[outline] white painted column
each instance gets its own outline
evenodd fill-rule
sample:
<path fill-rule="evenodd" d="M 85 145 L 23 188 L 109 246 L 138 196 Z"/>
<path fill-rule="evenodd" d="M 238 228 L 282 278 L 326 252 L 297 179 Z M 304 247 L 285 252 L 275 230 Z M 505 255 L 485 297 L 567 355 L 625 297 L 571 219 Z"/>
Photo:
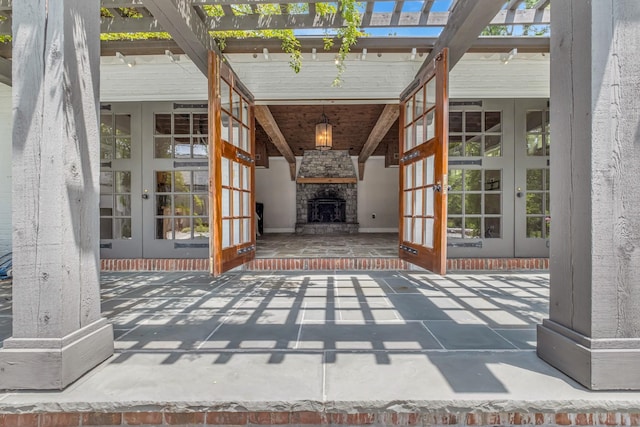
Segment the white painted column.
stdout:
<path fill-rule="evenodd" d="M 563 0 L 551 2 L 551 123 L 552 127 L 551 172 L 551 233 L 550 274 L 551 280 L 550 316 L 538 329 L 538 356 L 591 389 L 640 389 L 640 254 L 640 2 L 636 0 Z"/>
<path fill-rule="evenodd" d="M 5 341 L 0 352 L 0 389 L 62 389 L 113 354 L 113 329 L 100 314 L 99 273 L 99 115 L 100 0 L 21 0 L 13 3 L 13 232 L 13 336 Z"/>

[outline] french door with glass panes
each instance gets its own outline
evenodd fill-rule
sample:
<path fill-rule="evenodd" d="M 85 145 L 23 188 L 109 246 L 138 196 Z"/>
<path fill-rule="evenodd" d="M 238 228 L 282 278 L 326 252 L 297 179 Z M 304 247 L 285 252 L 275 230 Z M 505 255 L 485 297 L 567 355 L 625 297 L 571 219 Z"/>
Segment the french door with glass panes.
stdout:
<path fill-rule="evenodd" d="M 444 49 L 427 68 L 415 87 L 407 90 L 401 97 L 400 108 L 400 181 L 399 210 L 400 214 L 399 235 L 399 258 L 439 274 L 445 274 L 446 270 L 447 170 L 447 107 L 447 85 L 448 69 L 447 56 L 448 50 Z"/>
<path fill-rule="evenodd" d="M 516 115 L 519 119 L 516 123 L 515 156 L 515 257 L 549 257 L 549 237 L 551 214 L 550 209 L 550 184 L 550 133 L 548 100 L 540 100 L 521 100 L 516 103 Z"/>
<path fill-rule="evenodd" d="M 514 248 L 514 229 L 513 191 L 514 171 L 513 163 L 514 155 L 513 141 L 514 135 L 514 100 L 485 99 L 481 100 L 466 100 L 456 99 L 449 102 L 449 156 L 448 165 L 450 190 L 448 196 L 448 219 L 447 223 L 448 249 L 450 257 L 512 257 Z"/>
<path fill-rule="evenodd" d="M 142 201 L 140 197 L 141 179 L 141 152 L 142 140 L 140 124 L 141 117 L 140 104 L 128 104 L 124 105 L 102 104 L 100 114 L 100 197 L 99 201 L 100 223 L 100 253 L 102 258 L 142 258 L 143 239 L 142 224 Z"/>
<path fill-rule="evenodd" d="M 144 241 L 143 250 L 145 258 L 207 258 L 209 254 L 209 238 L 210 234 L 209 213 L 209 157 L 208 134 L 208 107 L 206 101 L 194 102 L 168 103 L 144 103 L 143 108 L 143 123 L 147 136 L 143 149 L 143 182 L 140 200 L 142 200 Z"/>
<path fill-rule="evenodd" d="M 210 269 L 213 275 L 218 275 L 255 258 L 255 198 L 254 194 L 255 156 L 253 97 L 238 79 L 229 66 L 215 53 L 209 52 L 209 86 L 211 137 L 213 141 L 210 166 L 212 187 L 211 196 L 213 230 L 211 237 Z"/>

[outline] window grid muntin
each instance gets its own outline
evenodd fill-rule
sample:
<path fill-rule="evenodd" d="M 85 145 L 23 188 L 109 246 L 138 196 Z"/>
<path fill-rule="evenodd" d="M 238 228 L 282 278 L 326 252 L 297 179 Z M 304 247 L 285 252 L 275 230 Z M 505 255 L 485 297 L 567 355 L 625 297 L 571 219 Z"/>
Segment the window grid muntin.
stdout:
<path fill-rule="evenodd" d="M 503 238 L 503 194 L 501 182 L 503 173 L 503 169 L 465 168 L 449 168 L 449 183 L 451 187 L 448 196 L 447 235 L 451 238 L 467 239 L 498 238 Z M 488 213 L 487 199 L 496 199 L 496 195 L 499 197 L 498 202 L 500 213 Z M 470 175 L 480 176 L 479 185 L 471 186 L 468 177 Z M 473 199 L 479 200 L 479 205 L 472 210 L 466 205 Z M 467 229 L 469 224 L 477 224 L 475 231 L 468 235 Z M 459 200 L 459 208 L 452 204 Z M 496 174 L 501 179 L 495 180 Z M 456 178 L 459 173 L 461 178 Z M 498 224 L 499 230 L 495 229 Z"/>
<path fill-rule="evenodd" d="M 208 239 L 210 230 L 209 223 L 208 174 L 207 170 L 189 169 L 183 170 L 159 170 L 154 173 L 155 196 L 154 200 L 155 208 L 155 240 L 177 240 Z M 159 179 L 161 176 L 165 177 L 169 176 L 169 183 L 160 183 Z M 179 176 L 184 176 L 188 176 L 187 183 L 180 184 Z"/>
<path fill-rule="evenodd" d="M 208 113 L 204 112 L 172 112 L 168 113 L 154 113 L 154 158 L 159 159 L 209 159 L 208 146 Z M 169 120 L 170 124 L 161 124 L 160 120 L 166 121 Z"/>
<path fill-rule="evenodd" d="M 132 211 L 131 204 L 132 200 L 131 183 L 131 171 L 110 170 L 112 171 L 100 171 L 100 204 L 99 208 L 100 216 L 100 239 L 105 240 L 128 240 L 132 239 Z M 118 205 L 129 209 L 123 213 L 118 211 Z M 118 179 L 119 175 L 122 179 Z"/>
<path fill-rule="evenodd" d="M 449 147 L 449 157 L 502 157 L 503 149 L 503 126 L 502 124 L 503 116 L 502 112 L 494 109 L 455 109 L 450 112 Z M 487 130 L 487 115 L 492 115 L 499 114 L 499 125 L 497 130 L 493 127 Z M 468 122 L 468 117 L 473 115 L 479 115 L 480 127 L 475 129 L 468 129 L 472 126 Z M 488 142 L 494 142 L 493 146 L 497 145 L 496 153 L 487 149 Z M 458 115 L 460 115 L 459 128 L 454 124 Z M 495 145 L 495 140 L 499 138 L 499 142 Z"/>
<path fill-rule="evenodd" d="M 127 113 L 118 113 L 105 111 L 101 111 L 100 116 L 100 160 L 125 159 L 131 159 L 131 145 L 132 141 L 131 128 L 131 114 Z"/>
<path fill-rule="evenodd" d="M 525 232 L 527 238 L 542 239 L 548 239 L 550 236 L 550 168 L 527 168 L 526 172 L 527 182 L 525 189 L 525 213 L 526 221 L 525 225 L 526 229 Z M 529 175 L 533 171 L 538 171 L 541 173 L 540 188 L 532 188 Z M 539 197 L 541 208 L 539 212 L 530 213 L 530 206 L 529 201 L 533 198 L 529 196 L 534 196 Z"/>
<path fill-rule="evenodd" d="M 223 158 L 222 167 L 222 192 L 223 204 L 222 220 L 223 248 L 226 248 L 242 244 L 251 242 L 251 219 L 253 211 L 251 205 L 251 179 L 250 166 L 228 159 Z"/>

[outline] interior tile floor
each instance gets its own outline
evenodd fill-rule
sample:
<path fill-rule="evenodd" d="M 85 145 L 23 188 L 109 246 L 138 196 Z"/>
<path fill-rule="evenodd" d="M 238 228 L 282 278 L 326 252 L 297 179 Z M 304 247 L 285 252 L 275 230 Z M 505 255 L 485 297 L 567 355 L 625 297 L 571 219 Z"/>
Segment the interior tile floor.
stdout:
<path fill-rule="evenodd" d="M 382 257 L 389 257 L 396 258 L 398 254 L 398 233 L 368 233 L 346 234 L 330 234 L 308 235 L 289 233 L 280 233 L 276 234 L 268 233 L 257 238 L 256 251 L 256 258 L 304 258 L 315 257 L 319 258 Z"/>

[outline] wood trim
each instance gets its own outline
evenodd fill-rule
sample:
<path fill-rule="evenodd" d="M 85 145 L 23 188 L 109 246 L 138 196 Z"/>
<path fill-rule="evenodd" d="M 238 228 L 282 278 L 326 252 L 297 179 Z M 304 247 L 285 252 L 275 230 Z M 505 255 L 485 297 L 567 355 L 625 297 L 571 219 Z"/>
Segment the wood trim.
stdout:
<path fill-rule="evenodd" d="M 209 135 L 210 169 L 209 191 L 210 213 L 209 217 L 210 227 L 213 231 L 210 235 L 210 273 L 215 276 L 223 273 L 222 249 L 222 181 L 221 160 L 223 147 L 221 143 L 221 130 L 219 125 L 221 121 L 221 110 L 219 89 L 220 75 L 220 56 L 210 51 L 208 56 L 209 72 L 208 84 L 209 112 Z"/>
<path fill-rule="evenodd" d="M 365 164 L 367 160 L 376 149 L 398 118 L 399 116 L 399 104 L 388 104 L 385 107 L 372 130 L 365 143 L 358 158 L 359 166 L 359 179 L 363 181 Z"/>
<path fill-rule="evenodd" d="M 307 178 L 301 177 L 296 179 L 297 184 L 353 184 L 357 183 L 357 177 L 348 177 L 344 178 L 340 177 L 316 177 L 318 178 L 309 177 Z"/>

